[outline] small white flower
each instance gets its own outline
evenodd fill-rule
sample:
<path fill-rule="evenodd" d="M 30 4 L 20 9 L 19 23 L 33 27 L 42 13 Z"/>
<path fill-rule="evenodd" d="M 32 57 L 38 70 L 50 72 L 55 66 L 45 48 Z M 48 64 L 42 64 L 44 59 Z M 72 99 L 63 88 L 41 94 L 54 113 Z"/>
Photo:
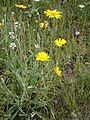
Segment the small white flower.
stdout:
<path fill-rule="evenodd" d="M 75 34 L 77 36 L 81 33 L 78 31 L 76 31 Z"/>
<path fill-rule="evenodd" d="M 12 15 L 16 14 L 14 13 L 16 12 L 11 12 Z"/>
<path fill-rule="evenodd" d="M 10 38 L 15 39 L 15 36 L 13 31 L 11 32 L 9 32 L 9 34 Z"/>
<path fill-rule="evenodd" d="M 14 34 L 14 32 L 9 32 L 9 34 L 10 36 Z"/>
<path fill-rule="evenodd" d="M 39 2 L 41 0 L 34 0 L 35 2 Z"/>
<path fill-rule="evenodd" d="M 10 43 L 9 47 L 12 49 L 16 48 L 16 44 L 14 43 Z"/>
<path fill-rule="evenodd" d="M 81 4 L 83 5 L 79 5 L 79 6 L 81 9 L 85 7 L 85 5 Z"/>
<path fill-rule="evenodd" d="M 35 48 L 40 48 L 39 44 L 35 44 Z"/>

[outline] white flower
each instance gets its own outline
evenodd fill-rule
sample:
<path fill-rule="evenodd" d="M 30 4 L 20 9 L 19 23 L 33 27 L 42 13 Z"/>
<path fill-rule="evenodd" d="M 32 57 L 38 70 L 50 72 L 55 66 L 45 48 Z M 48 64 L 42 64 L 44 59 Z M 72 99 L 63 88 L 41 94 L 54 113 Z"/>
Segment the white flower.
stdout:
<path fill-rule="evenodd" d="M 35 48 L 40 48 L 39 44 L 35 44 Z"/>
<path fill-rule="evenodd" d="M 81 33 L 78 31 L 76 31 L 75 34 L 77 36 Z"/>
<path fill-rule="evenodd" d="M 12 15 L 16 14 L 14 13 L 16 12 L 11 12 Z"/>
<path fill-rule="evenodd" d="M 79 5 L 79 6 L 81 9 L 85 7 L 85 5 L 81 4 L 83 5 Z"/>
<path fill-rule="evenodd" d="M 15 39 L 14 32 L 12 31 L 13 32 L 9 32 L 9 34 L 10 38 Z"/>
<path fill-rule="evenodd" d="M 34 0 L 35 2 L 39 2 L 41 0 Z"/>
<path fill-rule="evenodd" d="M 9 34 L 10 36 L 14 34 L 13 30 L 12 32 L 9 32 Z"/>
<path fill-rule="evenodd" d="M 16 48 L 16 44 L 14 43 L 10 43 L 9 47 L 12 49 Z"/>

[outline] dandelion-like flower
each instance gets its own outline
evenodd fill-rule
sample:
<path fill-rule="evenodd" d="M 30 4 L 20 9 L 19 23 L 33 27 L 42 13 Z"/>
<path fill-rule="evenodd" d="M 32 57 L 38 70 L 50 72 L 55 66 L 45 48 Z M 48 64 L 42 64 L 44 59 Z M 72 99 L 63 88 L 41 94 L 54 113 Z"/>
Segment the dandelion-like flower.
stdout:
<path fill-rule="evenodd" d="M 49 55 L 47 53 L 43 52 L 38 52 L 36 55 L 36 60 L 43 61 L 48 61 L 49 59 Z"/>
<path fill-rule="evenodd" d="M 18 8 L 26 9 L 27 7 L 27 6 L 20 4 L 16 4 L 14 5 Z"/>
<path fill-rule="evenodd" d="M 62 71 L 60 69 L 57 65 L 55 68 L 54 66 L 54 72 L 59 76 L 61 76 Z"/>
<path fill-rule="evenodd" d="M 58 45 L 56 46 L 60 47 L 66 43 L 67 41 L 64 39 L 59 38 L 54 41 L 55 45 Z"/>
<path fill-rule="evenodd" d="M 62 12 L 55 10 L 51 10 L 47 9 L 49 10 L 44 11 L 44 13 L 47 17 L 52 18 L 60 19 L 62 16 Z"/>

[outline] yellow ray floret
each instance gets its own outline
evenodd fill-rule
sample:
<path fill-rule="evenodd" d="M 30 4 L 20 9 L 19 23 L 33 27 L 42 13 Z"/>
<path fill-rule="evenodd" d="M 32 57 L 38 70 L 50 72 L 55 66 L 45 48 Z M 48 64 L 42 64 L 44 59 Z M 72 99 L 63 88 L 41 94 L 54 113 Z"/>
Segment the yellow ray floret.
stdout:
<path fill-rule="evenodd" d="M 49 59 L 49 55 L 47 53 L 43 52 L 38 52 L 36 55 L 36 60 L 43 61 L 48 61 Z"/>
<path fill-rule="evenodd" d="M 16 4 L 14 5 L 18 8 L 26 9 L 27 7 L 24 5 L 20 4 Z"/>
<path fill-rule="evenodd" d="M 58 45 L 56 46 L 60 47 L 66 43 L 67 41 L 64 39 L 59 38 L 54 41 L 55 45 Z"/>
<path fill-rule="evenodd" d="M 51 10 L 47 9 L 49 10 L 44 11 L 44 13 L 47 17 L 52 18 L 60 19 L 62 16 L 62 12 L 55 10 Z"/>

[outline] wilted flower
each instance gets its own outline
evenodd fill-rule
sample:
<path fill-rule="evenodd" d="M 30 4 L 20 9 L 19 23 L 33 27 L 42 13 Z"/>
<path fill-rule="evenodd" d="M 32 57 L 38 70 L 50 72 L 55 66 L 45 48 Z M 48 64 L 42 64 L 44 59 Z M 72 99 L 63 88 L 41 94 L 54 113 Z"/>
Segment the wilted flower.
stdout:
<path fill-rule="evenodd" d="M 49 55 L 47 53 L 43 52 L 38 52 L 36 55 L 36 60 L 43 61 L 48 61 L 49 59 Z"/>
<path fill-rule="evenodd" d="M 55 45 L 58 45 L 56 46 L 60 47 L 66 43 L 67 41 L 64 39 L 59 38 L 54 41 Z"/>
<path fill-rule="evenodd" d="M 16 44 L 14 43 L 10 43 L 9 47 L 12 49 L 16 48 Z"/>
<path fill-rule="evenodd" d="M 85 5 L 81 4 L 83 5 L 79 5 L 79 6 L 81 9 L 85 7 Z"/>
<path fill-rule="evenodd" d="M 55 10 L 51 10 L 47 9 L 49 10 L 44 11 L 44 13 L 47 17 L 52 18 L 60 19 L 62 16 L 62 12 Z"/>
<path fill-rule="evenodd" d="M 42 22 L 38 25 L 42 28 L 44 28 L 44 23 Z"/>
<path fill-rule="evenodd" d="M 55 68 L 54 66 L 54 72 L 59 76 L 61 76 L 62 71 L 60 69 L 57 65 Z"/>
<path fill-rule="evenodd" d="M 27 7 L 24 5 L 20 4 L 16 4 L 14 5 L 18 8 L 26 9 Z"/>
<path fill-rule="evenodd" d="M 45 22 L 42 22 L 39 24 L 40 28 L 47 28 L 49 23 L 47 21 L 43 21 Z"/>

